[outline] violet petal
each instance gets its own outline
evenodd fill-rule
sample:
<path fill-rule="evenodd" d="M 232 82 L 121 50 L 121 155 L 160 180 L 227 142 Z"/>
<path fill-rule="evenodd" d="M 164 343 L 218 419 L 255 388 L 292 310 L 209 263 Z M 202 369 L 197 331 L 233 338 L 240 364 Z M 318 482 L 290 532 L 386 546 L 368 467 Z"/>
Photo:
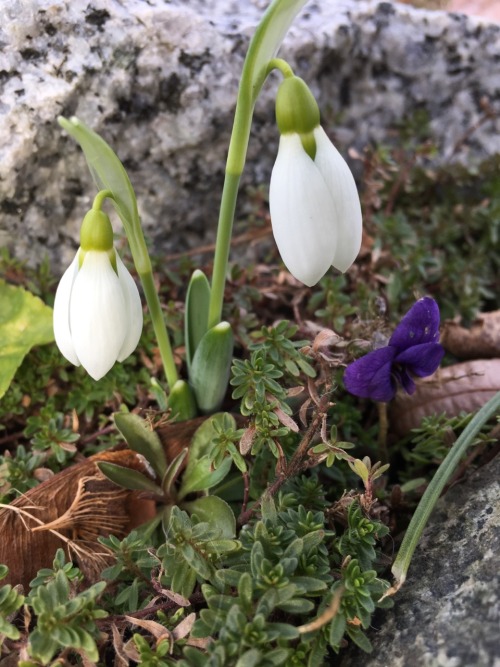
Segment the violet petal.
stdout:
<path fill-rule="evenodd" d="M 403 318 L 396 328 L 389 341 L 389 345 L 394 347 L 401 351 L 421 344 L 430 343 L 436 343 L 439 339 L 439 327 L 440 317 L 439 308 L 436 302 L 431 297 L 424 297 L 416 302 Z"/>
<path fill-rule="evenodd" d="M 351 394 L 364 398 L 370 398 L 376 401 L 386 402 L 391 400 L 394 396 L 396 392 L 396 385 L 391 374 L 391 369 L 396 352 L 395 348 L 386 347 L 373 351 L 355 361 L 347 367 L 344 373 L 344 385 Z"/>
<path fill-rule="evenodd" d="M 425 377 L 430 375 L 437 370 L 444 355 L 444 348 L 438 343 L 423 343 L 425 344 L 416 345 L 401 352 L 395 356 L 394 363 L 404 366 L 413 375 L 420 377 Z"/>

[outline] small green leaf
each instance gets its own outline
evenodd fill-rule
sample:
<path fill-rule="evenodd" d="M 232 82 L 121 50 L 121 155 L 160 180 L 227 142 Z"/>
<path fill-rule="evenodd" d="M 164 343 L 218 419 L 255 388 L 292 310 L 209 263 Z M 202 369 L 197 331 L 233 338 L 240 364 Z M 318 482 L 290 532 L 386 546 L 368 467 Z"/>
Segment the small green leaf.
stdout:
<path fill-rule="evenodd" d="M 228 385 L 233 352 L 233 336 L 229 322 L 222 322 L 205 333 L 198 345 L 192 361 L 189 378 L 200 412 L 208 413 L 216 411 L 222 403 L 226 393 Z"/>
<path fill-rule="evenodd" d="M 348 464 L 355 473 L 365 482 L 369 479 L 369 473 L 368 469 L 364 463 L 364 462 L 359 459 L 355 459 L 354 462 L 348 461 Z"/>
<path fill-rule="evenodd" d="M 0 398 L 5 394 L 17 370 L 26 355 L 33 346 L 51 343 L 54 339 L 52 317 L 52 309 L 43 303 L 40 299 L 21 287 L 8 285 L 5 281 L 0 280 Z"/>
<path fill-rule="evenodd" d="M 202 270 L 196 269 L 191 278 L 186 295 L 185 314 L 185 333 L 186 359 L 189 371 L 191 366 L 192 360 L 199 343 L 207 331 L 208 323 L 208 315 L 211 291 L 209 282 Z"/>
<path fill-rule="evenodd" d="M 236 534 L 236 520 L 233 512 L 230 506 L 223 500 L 217 496 L 212 496 L 208 495 L 197 499 L 184 505 L 188 512 L 197 516 L 200 521 L 209 523 L 210 527 L 220 531 L 220 537 L 229 538 L 234 538 Z"/>
<path fill-rule="evenodd" d="M 164 477 L 167 467 L 167 462 L 163 446 L 157 433 L 149 428 L 144 420 L 137 415 L 131 413 L 117 412 L 113 414 L 115 424 L 131 449 L 137 452 L 145 457 L 157 474 L 160 479 Z"/>
<path fill-rule="evenodd" d="M 163 492 L 161 488 L 151 480 L 136 470 L 131 469 L 108 462 L 100 461 L 96 463 L 98 467 L 105 476 L 113 482 L 118 485 L 131 490 L 140 490 L 152 492 L 159 496 L 163 496 Z"/>

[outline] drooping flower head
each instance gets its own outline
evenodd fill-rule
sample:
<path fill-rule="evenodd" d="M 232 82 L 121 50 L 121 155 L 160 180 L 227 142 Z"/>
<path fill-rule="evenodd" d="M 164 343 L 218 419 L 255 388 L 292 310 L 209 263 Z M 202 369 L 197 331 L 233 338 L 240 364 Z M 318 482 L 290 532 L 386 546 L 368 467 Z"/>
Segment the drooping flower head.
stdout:
<path fill-rule="evenodd" d="M 426 377 L 435 372 L 439 366 L 445 351 L 439 342 L 439 327 L 440 317 L 438 305 L 431 297 L 424 297 L 416 302 L 399 323 L 385 347 L 372 351 L 347 366 L 344 375 L 344 383 L 348 391 L 357 396 L 383 402 L 390 401 L 395 395 L 399 385 L 410 395 L 415 391 L 414 377 Z"/>
<path fill-rule="evenodd" d="M 64 274 L 57 288 L 54 305 L 54 333 L 56 342 L 63 356 L 76 366 L 82 365 L 95 380 L 102 378 L 112 367 L 116 361 L 122 361 L 131 354 L 137 345 L 141 334 L 143 319 L 141 301 L 134 281 L 113 247 L 113 234 L 109 216 L 94 207 L 85 217 L 81 229 L 81 244 L 73 261 Z"/>
<path fill-rule="evenodd" d="M 272 173 L 270 187 L 270 210 L 273 232 L 280 254 L 289 271 L 299 280 L 309 286 L 315 285 L 331 266 L 343 272 L 349 268 L 358 254 L 361 245 L 362 221 L 360 202 L 356 186 L 351 171 L 320 125 L 319 109 L 311 92 L 303 80 L 295 76 L 288 76 L 280 85 L 276 100 L 276 117 L 281 136 L 278 154 Z"/>

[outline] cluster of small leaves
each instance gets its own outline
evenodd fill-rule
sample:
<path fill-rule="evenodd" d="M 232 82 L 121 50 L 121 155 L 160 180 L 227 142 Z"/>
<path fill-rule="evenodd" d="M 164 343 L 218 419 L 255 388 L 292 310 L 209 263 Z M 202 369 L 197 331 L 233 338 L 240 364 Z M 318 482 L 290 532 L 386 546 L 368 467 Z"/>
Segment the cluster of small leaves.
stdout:
<path fill-rule="evenodd" d="M 111 594 L 105 597 L 106 608 L 116 613 L 127 613 L 144 607 L 150 600 L 154 592 L 151 582 L 151 573 L 157 565 L 157 560 L 148 550 L 146 535 L 140 531 L 132 531 L 121 541 L 116 537 L 112 535 L 106 538 L 102 537 L 98 539 L 113 555 L 114 561 L 112 565 L 102 571 L 101 575 L 102 579 L 113 584 Z"/>
<path fill-rule="evenodd" d="M 344 558 L 350 558 L 355 559 L 364 570 L 369 570 L 377 558 L 375 547 L 376 542 L 379 541 L 389 533 L 389 528 L 380 522 L 372 520 L 365 516 L 358 502 L 352 502 L 349 506 L 347 514 L 348 525 L 344 533 L 337 539 L 335 547 L 339 554 Z"/>
<path fill-rule="evenodd" d="M 43 460 L 43 456 L 29 451 L 22 445 L 17 447 L 13 456 L 8 453 L 0 457 L 0 502 L 5 503 L 10 501 L 14 497 L 25 492 L 29 489 L 37 485 L 38 481 L 34 475 Z"/>
<path fill-rule="evenodd" d="M 276 511 L 269 505 L 266 517 L 244 527 L 240 535 L 242 548 L 226 559 L 226 568 L 217 571 L 213 580 L 201 587 L 208 607 L 202 610 L 191 635 L 196 638 L 212 637 L 207 656 L 191 646 L 185 648 L 181 667 L 233 667 L 237 665 L 285 666 L 322 664 L 329 647 L 337 651 L 345 633 L 366 650 L 371 648 L 361 628 L 367 628 L 378 601 L 390 584 L 379 579 L 371 566 L 376 557 L 375 539 L 385 534 L 382 525 L 364 517 L 357 502 L 349 514 L 349 538 L 342 543 L 327 526 L 324 511 L 307 511 L 301 504 L 297 510 L 286 506 L 292 499 L 290 493 L 280 496 L 280 505 L 286 509 Z M 328 624 L 320 623 L 311 628 L 310 620 L 322 614 L 339 587 L 342 587 L 342 597 L 338 612 Z M 339 563 L 336 559 L 350 543 L 354 551 Z M 359 554 L 363 560 L 363 564 L 356 558 Z"/>
<path fill-rule="evenodd" d="M 416 475 L 428 469 L 432 469 L 443 461 L 454 442 L 473 417 L 474 413 L 462 413 L 451 418 L 444 413 L 424 417 L 419 427 L 412 430 L 411 437 L 402 450 L 402 454 L 409 464 L 401 474 L 402 479 L 410 480 Z M 488 435 L 490 428 L 487 423 L 471 444 L 471 448 L 482 444 L 486 444 L 490 441 Z"/>
<path fill-rule="evenodd" d="M 327 275 L 322 278 L 311 297 L 308 303 L 309 310 L 327 326 L 337 332 L 343 332 L 348 319 L 358 313 L 358 308 L 352 304 L 367 303 L 363 300 L 356 301 L 352 299 L 347 289 L 347 279 L 344 275 L 336 276 Z"/>
<path fill-rule="evenodd" d="M 168 636 L 159 639 L 156 643 L 154 648 L 150 645 L 144 636 L 137 633 L 133 635 L 133 641 L 137 650 L 139 659 L 138 664 L 144 667 L 172 667 L 178 664 L 178 660 L 174 657 L 170 657 L 171 649 L 171 643 Z"/>
<path fill-rule="evenodd" d="M 10 585 L 4 585 L 0 587 L 0 653 L 5 637 L 16 641 L 20 636 L 20 632 L 11 622 L 12 618 L 24 603 L 25 597 Z M 0 580 L 4 579 L 8 572 L 8 568 L 4 565 L 0 564 Z"/>
<path fill-rule="evenodd" d="M 232 368 L 232 377 L 230 384 L 235 388 L 232 395 L 234 399 L 240 400 L 240 411 L 245 416 L 250 416 L 255 430 L 252 442 L 252 453 L 256 454 L 262 447 L 267 446 L 278 456 L 277 441 L 288 434 L 289 429 L 280 422 L 279 414 L 290 415 L 292 411 L 286 402 L 286 392 L 283 386 L 277 381 L 283 377 L 283 372 L 273 363 L 268 361 L 265 351 L 261 349 L 251 353 L 250 359 L 241 360 L 235 358 Z"/>
<path fill-rule="evenodd" d="M 89 660 L 96 662 L 98 658 L 96 640 L 101 637 L 96 621 L 107 616 L 107 612 L 97 606 L 97 600 L 106 586 L 105 582 L 99 582 L 81 591 L 78 584 L 81 580 L 81 572 L 70 564 L 65 564 L 62 549 L 56 556 L 53 570 L 42 570 L 31 584 L 32 589 L 25 603 L 37 617 L 36 627 L 29 633 L 28 652 L 31 657 L 43 665 L 48 665 L 56 654 L 65 649 L 71 649 L 77 652 L 83 652 Z M 29 661 L 25 665 L 34 664 Z"/>
<path fill-rule="evenodd" d="M 28 418 L 26 427 L 24 431 L 25 436 L 30 439 L 30 444 L 34 450 L 48 455 L 48 458 L 54 457 L 58 464 L 65 464 L 73 457 L 76 452 L 76 446 L 73 444 L 81 437 L 65 424 L 66 418 L 62 413 L 58 412 L 54 413 L 50 407 L 41 409 L 39 415 Z"/>
<path fill-rule="evenodd" d="M 162 584 L 169 586 L 173 591 L 187 598 L 191 595 L 198 580 L 203 581 L 214 581 L 217 567 L 227 555 L 239 549 L 239 544 L 237 540 L 231 539 L 227 536 L 228 531 L 224 531 L 217 527 L 216 522 L 201 521 L 194 515 L 190 517 L 188 513 L 174 506 L 169 513 L 168 519 L 164 522 L 166 538 L 165 543 L 161 545 L 157 552 L 157 556 L 161 563 L 163 575 L 161 578 Z"/>
<path fill-rule="evenodd" d="M 258 332 L 252 332 L 251 337 L 256 341 L 249 345 L 249 350 L 263 352 L 267 361 L 273 364 L 294 379 L 298 378 L 302 373 L 307 376 L 313 378 L 316 374 L 315 370 L 308 362 L 305 356 L 300 350 L 311 343 L 305 340 L 293 340 L 298 331 L 298 326 L 284 320 L 275 326 L 269 327 L 262 327 Z"/>

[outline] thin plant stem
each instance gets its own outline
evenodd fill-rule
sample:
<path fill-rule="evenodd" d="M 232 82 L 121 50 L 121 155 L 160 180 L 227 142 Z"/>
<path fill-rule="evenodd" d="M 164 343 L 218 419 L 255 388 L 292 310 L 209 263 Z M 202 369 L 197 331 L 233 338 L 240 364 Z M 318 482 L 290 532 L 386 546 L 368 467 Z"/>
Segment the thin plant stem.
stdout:
<path fill-rule="evenodd" d="M 392 568 L 396 584 L 392 591 L 393 592 L 403 585 L 413 554 L 430 515 L 446 484 L 461 459 L 484 424 L 500 410 L 500 392 L 496 393 L 477 413 L 458 438 L 437 470 L 422 497 L 411 520 Z"/>
<path fill-rule="evenodd" d="M 270 26 L 282 12 L 284 4 L 276 1 L 270 5 L 263 19 L 257 28 L 247 53 L 241 77 L 232 131 L 226 164 L 225 177 L 219 215 L 208 318 L 208 329 L 218 325 L 221 320 L 229 252 L 239 184 L 245 163 L 255 102 L 265 80 L 272 69 L 278 68 L 285 77 L 293 75 L 291 68 L 284 60 L 271 57 L 272 53 L 266 54 L 270 45 L 266 41 L 266 34 Z M 283 11 L 292 13 L 287 17 L 291 22 L 296 14 L 305 3 L 305 0 L 295 0 Z M 282 37 L 274 45 L 273 51 L 280 45 Z M 263 65 L 262 73 L 258 65 Z M 263 56 L 265 62 L 260 62 Z"/>
<path fill-rule="evenodd" d="M 153 326 L 168 385 L 171 391 L 178 379 L 178 375 L 170 341 L 167 330 L 158 294 L 154 282 L 152 270 L 144 273 L 139 273 L 140 278 L 150 313 Z"/>
<path fill-rule="evenodd" d="M 377 406 L 379 421 L 378 444 L 378 455 L 382 463 L 387 463 L 389 459 L 387 444 L 388 424 L 387 403 L 381 402 L 377 402 Z"/>

